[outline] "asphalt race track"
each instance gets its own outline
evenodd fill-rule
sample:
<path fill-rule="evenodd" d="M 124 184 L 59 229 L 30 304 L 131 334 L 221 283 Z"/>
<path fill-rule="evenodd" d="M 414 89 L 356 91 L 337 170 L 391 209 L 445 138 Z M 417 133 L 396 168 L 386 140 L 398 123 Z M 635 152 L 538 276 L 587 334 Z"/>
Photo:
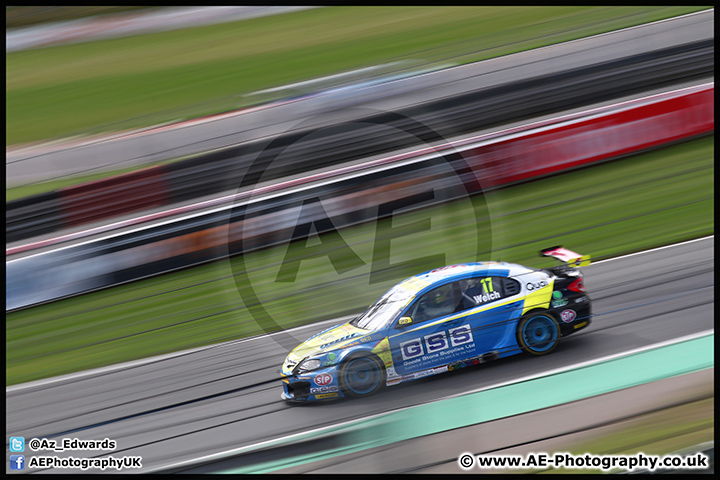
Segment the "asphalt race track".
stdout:
<path fill-rule="evenodd" d="M 587 289 L 593 301 L 594 319 L 589 328 L 564 340 L 552 355 L 538 358 L 518 356 L 389 388 L 372 398 L 293 407 L 280 400 L 281 384 L 278 371 L 287 352 L 268 336 L 218 345 L 155 360 L 7 388 L 6 437 L 44 438 L 113 439 L 119 444 L 112 452 L 84 452 L 42 453 L 46 455 L 86 457 L 141 455 L 143 471 L 166 467 L 195 458 L 415 404 L 419 404 L 517 378 L 713 329 L 714 287 L 714 237 L 703 239 L 598 263 L 584 269 Z M 325 321 L 291 334 L 301 340 L 330 325 Z"/>

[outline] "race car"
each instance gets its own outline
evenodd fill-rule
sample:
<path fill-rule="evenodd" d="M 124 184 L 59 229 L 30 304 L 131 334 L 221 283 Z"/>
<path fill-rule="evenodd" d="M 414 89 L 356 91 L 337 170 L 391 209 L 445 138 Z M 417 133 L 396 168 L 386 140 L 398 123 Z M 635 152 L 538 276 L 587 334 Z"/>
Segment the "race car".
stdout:
<path fill-rule="evenodd" d="M 384 387 L 517 354 L 546 355 L 555 349 L 560 339 L 587 327 L 591 322 L 591 301 L 584 287 L 583 276 L 578 267 L 589 265 L 591 259 L 559 246 L 541 250 L 541 255 L 557 258 L 563 265 L 545 269 L 534 269 L 507 262 L 477 262 L 451 265 L 424 272 L 406 279 L 393 287 L 361 315 L 348 322 L 318 333 L 291 351 L 282 365 L 283 399 L 293 404 L 346 397 L 361 397 L 373 394 Z"/>

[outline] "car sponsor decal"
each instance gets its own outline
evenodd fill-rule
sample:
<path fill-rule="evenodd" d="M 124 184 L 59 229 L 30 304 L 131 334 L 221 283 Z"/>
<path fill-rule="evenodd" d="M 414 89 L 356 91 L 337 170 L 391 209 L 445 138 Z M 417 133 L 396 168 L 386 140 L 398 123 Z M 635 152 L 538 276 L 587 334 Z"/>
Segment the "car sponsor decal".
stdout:
<path fill-rule="evenodd" d="M 335 392 L 339 391 L 337 386 L 324 386 L 322 387 L 314 387 L 310 389 L 310 393 L 313 394 L 318 394 Z"/>
<path fill-rule="evenodd" d="M 567 323 L 569 323 L 573 321 L 576 317 L 576 313 L 574 310 L 568 309 L 561 312 L 560 316 L 563 321 Z"/>
<path fill-rule="evenodd" d="M 338 397 L 339 394 L 337 393 L 326 393 L 324 394 L 319 394 L 315 395 L 315 398 L 320 399 L 329 398 Z"/>
<path fill-rule="evenodd" d="M 492 291 L 492 292 L 479 295 L 474 295 L 472 298 L 476 305 L 480 305 L 480 304 L 499 299 L 502 296 L 496 291 Z"/>
<path fill-rule="evenodd" d="M 493 285 L 493 277 L 478 278 L 478 283 L 474 286 L 467 289 L 473 291 L 473 294 L 466 292 L 462 295 L 469 299 L 471 298 L 475 305 L 479 305 L 497 300 L 501 298 L 500 292 L 494 290 Z M 482 292 L 477 291 L 478 287 L 482 289 Z"/>
<path fill-rule="evenodd" d="M 297 363 L 309 355 L 320 349 L 345 341 L 357 336 L 359 337 L 367 335 L 367 331 L 355 327 L 346 323 L 346 324 L 339 325 L 326 330 L 312 337 L 298 346 L 288 355 L 287 360 Z"/>
<path fill-rule="evenodd" d="M 536 282 L 530 282 L 526 283 L 526 288 L 529 292 L 530 291 L 538 290 L 548 285 L 547 281 L 543 280 Z"/>
<path fill-rule="evenodd" d="M 522 315 L 533 309 L 549 309 L 552 296 L 554 280 L 553 279 L 547 280 L 543 279 L 538 281 L 526 282 L 526 284 L 526 288 L 530 292 L 525 295 Z M 529 289 L 527 285 L 532 285 Z"/>
<path fill-rule="evenodd" d="M 400 381 L 405 381 L 409 380 L 418 379 L 429 376 L 441 373 L 447 372 L 448 370 L 447 366 L 440 366 L 442 367 L 437 367 L 408 374 L 406 374 L 400 377 Z"/>
<path fill-rule="evenodd" d="M 448 348 L 448 342 L 447 337 L 445 332 L 440 332 L 425 336 L 424 335 L 424 340 L 426 348 L 426 352 L 429 354 Z"/>
<path fill-rule="evenodd" d="M 357 340 L 343 345 L 336 348 L 345 349 L 359 345 L 363 343 L 371 341 L 373 337 L 371 336 L 367 336 Z M 328 345 L 325 345 L 320 348 L 323 348 Z"/>
<path fill-rule="evenodd" d="M 574 329 L 578 329 L 583 327 L 587 325 L 588 324 L 587 320 L 586 322 L 584 322 L 574 325 Z"/>
<path fill-rule="evenodd" d="M 580 303 L 584 302 L 588 300 L 588 297 L 586 296 L 582 296 L 575 299 L 574 300 L 575 303 Z"/>
<path fill-rule="evenodd" d="M 327 360 L 324 361 L 322 365 L 325 366 L 331 366 L 336 364 L 337 362 L 337 356 L 334 352 L 330 352 L 327 356 Z"/>
<path fill-rule="evenodd" d="M 558 291 L 554 291 L 552 295 L 553 299 L 550 305 L 554 308 L 565 306 L 568 302 L 567 300 L 563 298 L 563 296 L 562 292 Z"/>
<path fill-rule="evenodd" d="M 318 375 L 314 378 L 315 385 L 316 384 L 320 386 L 324 386 L 329 384 L 332 383 L 333 379 L 332 375 L 325 373 Z"/>
<path fill-rule="evenodd" d="M 473 342 L 472 330 L 469 324 L 465 324 L 458 327 L 448 330 L 452 346 L 454 347 L 467 344 Z"/>
<path fill-rule="evenodd" d="M 585 255 L 580 257 L 572 259 L 568 261 L 568 266 L 575 268 L 589 266 L 591 263 L 591 256 L 589 255 Z"/>
<path fill-rule="evenodd" d="M 399 344 L 402 355 L 403 360 L 407 361 L 420 356 L 424 355 L 424 352 L 420 338 L 415 338 Z"/>
<path fill-rule="evenodd" d="M 475 347 L 472 330 L 469 324 L 464 324 L 457 327 L 427 335 L 410 339 L 398 344 L 405 366 L 428 363 L 435 363 L 440 359 Z"/>
<path fill-rule="evenodd" d="M 327 335 L 319 338 L 320 340 L 326 342 L 321 344 L 319 348 L 322 349 L 334 344 L 340 343 L 358 336 L 362 334 L 356 332 L 355 333 L 351 333 L 341 337 L 335 338 L 331 335 Z M 354 344 L 359 344 L 359 340 L 358 342 L 354 342 Z"/>
<path fill-rule="evenodd" d="M 387 371 L 393 368 L 393 363 L 388 337 L 386 337 L 376 345 L 371 351 L 379 357 L 383 362 Z"/>
<path fill-rule="evenodd" d="M 483 363 L 483 361 L 479 356 L 474 358 L 470 359 L 464 361 L 452 363 L 453 364 L 448 365 L 448 371 L 451 371 L 466 367 Z"/>
<path fill-rule="evenodd" d="M 393 375 L 391 379 L 389 374 L 386 383 L 387 386 L 393 385 L 411 380 L 417 379 L 449 371 L 447 365 L 442 365 L 442 366 L 430 368 L 428 369 L 402 375 L 401 376 Z"/>

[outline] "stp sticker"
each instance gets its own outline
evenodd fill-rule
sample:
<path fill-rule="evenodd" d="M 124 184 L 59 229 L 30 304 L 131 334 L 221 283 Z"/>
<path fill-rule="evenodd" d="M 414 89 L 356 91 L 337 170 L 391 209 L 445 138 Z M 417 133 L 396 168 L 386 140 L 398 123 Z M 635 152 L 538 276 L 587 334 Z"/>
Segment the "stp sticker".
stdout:
<path fill-rule="evenodd" d="M 333 380 L 331 375 L 329 374 L 320 374 L 314 378 L 314 381 L 317 385 L 322 386 L 330 384 Z"/>
<path fill-rule="evenodd" d="M 564 322 L 569 323 L 573 321 L 576 317 L 576 314 L 574 310 L 567 309 L 562 312 L 561 313 L 561 318 Z"/>

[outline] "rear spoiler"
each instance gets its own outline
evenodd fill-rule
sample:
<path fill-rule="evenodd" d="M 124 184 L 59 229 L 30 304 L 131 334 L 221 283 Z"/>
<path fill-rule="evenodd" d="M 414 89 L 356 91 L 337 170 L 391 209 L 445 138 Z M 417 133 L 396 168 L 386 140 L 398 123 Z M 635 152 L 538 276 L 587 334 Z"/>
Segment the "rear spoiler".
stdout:
<path fill-rule="evenodd" d="M 590 255 L 585 255 L 583 256 L 577 253 L 562 247 L 563 246 L 556 246 L 547 248 L 540 251 L 540 255 L 555 258 L 573 268 L 582 267 L 590 265 Z"/>

